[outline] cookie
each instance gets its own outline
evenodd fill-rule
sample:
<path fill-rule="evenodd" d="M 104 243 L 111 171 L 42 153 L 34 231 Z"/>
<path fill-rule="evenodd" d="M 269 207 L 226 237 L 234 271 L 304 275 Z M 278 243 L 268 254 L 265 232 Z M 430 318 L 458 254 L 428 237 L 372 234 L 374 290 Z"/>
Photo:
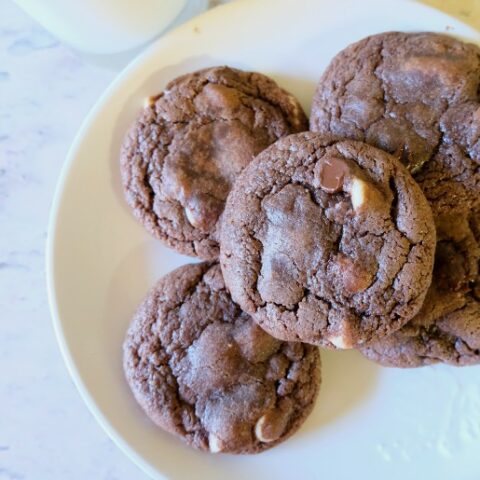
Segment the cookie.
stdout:
<path fill-rule="evenodd" d="M 152 235 L 181 253 L 209 260 L 218 258 L 218 222 L 223 210 L 225 200 L 232 185 L 238 175 L 254 156 L 282 136 L 308 129 L 308 121 L 298 101 L 269 78 L 258 73 L 246 72 L 226 67 L 215 67 L 185 75 L 170 82 L 162 93 L 150 99 L 126 137 L 121 152 L 121 172 L 127 201 L 137 218 Z"/>
<path fill-rule="evenodd" d="M 270 334 L 284 340 L 306 342 L 332 348 L 351 348 L 387 335 L 401 327 L 419 311 L 431 281 L 435 244 L 435 232 L 431 211 L 423 194 L 406 169 L 389 154 L 360 142 L 350 141 L 336 141 L 333 137 L 312 133 L 300 133 L 280 140 L 260 154 L 240 175 L 228 198 L 222 222 L 221 245 L 221 265 L 225 280 L 234 300 Z"/>
<path fill-rule="evenodd" d="M 465 244 L 472 244 L 471 224 L 480 206 L 480 48 L 447 36 L 429 33 L 412 34 L 392 32 L 369 37 L 348 47 L 334 59 L 320 80 L 312 107 L 311 129 L 320 132 L 330 132 L 348 138 L 364 141 L 394 154 L 409 168 L 431 204 L 439 237 L 439 246 L 435 269 L 432 285 L 423 309 L 413 323 L 381 345 L 376 343 L 364 351 L 368 356 L 384 364 L 399 366 L 414 366 L 440 361 L 461 365 L 476 362 L 477 356 L 471 332 L 480 328 L 479 306 L 476 293 L 478 261 L 474 246 L 471 254 L 465 254 Z M 468 306 L 463 333 L 458 319 L 464 317 L 462 310 Z M 449 324 L 455 325 L 455 336 L 444 333 L 452 330 Z M 468 355 L 463 345 L 468 337 Z"/>
<path fill-rule="evenodd" d="M 282 342 L 273 338 L 262 330 L 234 303 L 225 287 L 219 264 L 200 263 L 181 267 L 168 274 L 160 280 L 139 308 L 128 331 L 124 346 L 124 368 L 127 380 L 138 402 L 146 413 L 159 427 L 179 437 L 191 446 L 212 452 L 237 453 L 257 453 L 272 447 L 283 441 L 297 430 L 312 410 L 320 383 L 320 359 L 318 349 L 304 344 Z"/>
<path fill-rule="evenodd" d="M 480 362 L 480 279 L 479 272 L 480 250 L 480 212 L 476 211 L 469 218 L 459 217 L 442 222 L 442 228 L 438 229 L 438 240 L 432 287 L 428 292 L 423 306 L 418 315 L 398 331 L 382 340 L 371 344 L 360 350 L 366 357 L 385 366 L 409 368 L 422 366 L 441 362 L 459 366 L 472 365 Z"/>
<path fill-rule="evenodd" d="M 399 158 L 413 174 L 431 204 L 435 217 L 454 214 L 469 214 L 471 202 L 479 202 L 480 181 L 480 48 L 471 44 L 467 44 L 448 36 L 430 33 L 405 33 L 391 32 L 369 37 L 348 47 L 336 56 L 320 79 L 312 105 L 310 125 L 312 131 L 335 134 L 345 138 L 363 141 L 391 153 Z"/>

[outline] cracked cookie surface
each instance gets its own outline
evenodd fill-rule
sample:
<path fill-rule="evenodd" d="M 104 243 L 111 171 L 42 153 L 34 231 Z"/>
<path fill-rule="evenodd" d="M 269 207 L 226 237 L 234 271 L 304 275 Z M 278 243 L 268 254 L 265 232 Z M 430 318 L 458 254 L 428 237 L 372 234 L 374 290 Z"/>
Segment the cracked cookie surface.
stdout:
<path fill-rule="evenodd" d="M 388 154 L 363 143 L 351 141 L 336 141 L 333 137 L 312 133 L 300 133 L 280 140 L 260 154 L 241 174 L 229 196 L 223 218 L 220 259 L 225 281 L 235 301 L 258 322 L 260 326 L 277 338 L 292 341 L 301 341 L 328 347 L 351 348 L 384 336 L 398 329 L 416 314 L 422 303 L 431 280 L 435 243 L 435 232 L 431 211 L 423 194 L 406 169 Z"/>
<path fill-rule="evenodd" d="M 411 171 L 431 205 L 439 237 L 439 246 L 431 290 L 426 298 L 424 307 L 414 321 L 387 341 L 372 345 L 364 351 L 368 357 L 387 365 L 408 367 L 441 361 L 457 364 L 477 363 L 480 359 L 477 348 L 480 343 L 480 304 L 476 292 L 478 265 L 478 243 L 472 240 L 471 225 L 480 207 L 480 48 L 444 35 L 425 33 L 412 34 L 391 32 L 370 37 L 348 47 L 336 56 L 320 80 L 312 106 L 311 129 L 320 132 L 332 132 L 343 137 L 361 140 L 390 152 L 402 160 Z M 470 253 L 465 252 L 465 243 L 470 245 Z M 444 282 L 447 277 L 456 281 Z"/>
<path fill-rule="evenodd" d="M 471 215 L 447 218 L 443 218 L 440 226 L 437 230 L 438 239 L 432 286 L 428 292 L 423 306 L 418 315 L 398 331 L 386 338 L 371 344 L 360 350 L 366 357 L 383 365 L 404 368 L 415 367 L 442 362 L 460 366 L 480 363 L 480 279 L 479 272 L 480 250 L 480 211 L 472 211 Z"/>
<path fill-rule="evenodd" d="M 333 59 L 319 81 L 313 102 L 310 121 L 311 130 L 365 142 L 382 149 L 398 157 L 412 173 L 430 202 L 435 216 L 446 214 L 468 212 L 468 202 L 479 197 L 480 189 L 480 48 L 445 35 L 426 33 L 415 34 L 392 32 L 368 37 L 346 48 Z"/>
<path fill-rule="evenodd" d="M 178 436 L 191 446 L 213 452 L 238 453 L 258 453 L 283 441 L 298 429 L 312 409 L 318 392 L 320 380 L 320 359 L 318 349 L 305 344 L 282 342 L 270 336 L 233 302 L 227 290 L 218 264 L 201 263 L 180 267 L 162 278 L 152 290 L 138 310 L 128 331 L 124 345 L 124 368 L 127 380 L 137 401 L 152 420 L 163 429 Z"/>
<path fill-rule="evenodd" d="M 223 210 L 225 200 L 232 185 L 238 175 L 254 156 L 282 136 L 308 129 L 308 121 L 298 101 L 269 78 L 258 73 L 246 72 L 226 67 L 216 67 L 185 75 L 170 82 L 162 93 L 150 99 L 126 137 L 121 151 L 121 170 L 126 198 L 136 217 L 154 236 L 181 253 L 209 260 L 218 258 L 218 222 Z"/>

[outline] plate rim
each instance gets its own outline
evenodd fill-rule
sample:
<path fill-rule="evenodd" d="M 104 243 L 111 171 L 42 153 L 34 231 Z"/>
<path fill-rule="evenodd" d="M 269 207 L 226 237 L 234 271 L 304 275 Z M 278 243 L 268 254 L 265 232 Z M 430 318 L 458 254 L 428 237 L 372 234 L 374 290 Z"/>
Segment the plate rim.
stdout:
<path fill-rule="evenodd" d="M 68 150 L 56 183 L 49 213 L 45 249 L 46 283 L 49 310 L 56 340 L 69 375 L 86 406 L 95 419 L 115 445 L 144 473 L 153 479 L 168 480 L 166 476 L 140 454 L 123 437 L 110 422 L 104 412 L 98 406 L 92 394 L 83 379 L 69 348 L 68 341 L 64 333 L 63 324 L 59 311 L 57 293 L 55 287 L 56 280 L 55 276 L 56 246 L 59 224 L 58 220 L 60 208 L 70 173 L 81 146 L 86 137 L 91 124 L 126 79 L 139 67 L 145 63 L 173 37 L 188 31 L 195 25 L 208 18 L 241 8 L 252 8 L 260 2 L 279 8 L 279 1 L 285 5 L 294 4 L 296 0 L 236 0 L 229 3 L 220 5 L 210 9 L 168 32 L 156 40 L 119 71 L 94 104 L 84 118 Z M 391 0 L 396 6 L 409 4 L 409 6 L 421 10 L 426 14 L 434 14 L 462 27 L 463 31 L 468 32 L 468 37 L 480 39 L 480 31 L 466 23 L 434 7 L 412 0 Z M 356 3 L 356 0 L 336 0 L 341 4 Z M 366 0 L 370 4 L 382 4 L 385 0 Z M 325 3 L 329 0 L 319 0 Z"/>

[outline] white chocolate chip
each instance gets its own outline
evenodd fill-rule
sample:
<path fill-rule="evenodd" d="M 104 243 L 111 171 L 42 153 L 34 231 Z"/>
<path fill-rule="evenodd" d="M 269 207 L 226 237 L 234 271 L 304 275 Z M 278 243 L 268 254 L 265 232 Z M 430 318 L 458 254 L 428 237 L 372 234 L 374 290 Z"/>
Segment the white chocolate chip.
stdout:
<path fill-rule="evenodd" d="M 149 108 L 153 106 L 156 100 L 156 97 L 151 96 L 149 97 L 145 97 L 143 103 L 144 108 Z"/>
<path fill-rule="evenodd" d="M 259 441 L 266 443 L 275 441 L 281 436 L 285 429 L 287 423 L 289 410 L 275 409 L 277 410 L 270 411 L 263 415 L 257 422 L 255 426 L 255 435 Z"/>
<path fill-rule="evenodd" d="M 293 411 L 293 403 L 291 399 L 284 398 L 280 399 L 275 408 L 269 410 L 261 417 L 257 420 L 254 430 L 256 438 L 261 442 L 268 443 L 276 441 L 280 438 L 285 431 L 290 417 Z"/>
<path fill-rule="evenodd" d="M 191 210 L 188 208 L 186 208 L 184 209 L 187 219 L 192 226 L 196 227 L 198 226 L 196 221 Z"/>
<path fill-rule="evenodd" d="M 266 415 L 263 415 L 257 422 L 255 426 L 255 435 L 259 441 L 267 443 L 273 441 L 273 439 L 266 437 L 264 431 L 264 427 L 266 420 Z"/>
<path fill-rule="evenodd" d="M 208 438 L 209 444 L 209 448 L 211 453 L 218 453 L 222 451 L 223 447 L 222 442 L 218 437 L 211 433 L 210 433 Z"/>
<path fill-rule="evenodd" d="M 340 349 L 348 349 L 352 348 L 352 345 L 345 338 L 342 334 L 334 336 L 328 338 L 329 342 L 333 344 L 336 347 Z"/>
<path fill-rule="evenodd" d="M 350 193 L 352 205 L 355 211 L 361 208 L 365 201 L 366 193 L 366 189 L 367 187 L 364 181 L 357 178 L 354 178 L 350 187 Z"/>

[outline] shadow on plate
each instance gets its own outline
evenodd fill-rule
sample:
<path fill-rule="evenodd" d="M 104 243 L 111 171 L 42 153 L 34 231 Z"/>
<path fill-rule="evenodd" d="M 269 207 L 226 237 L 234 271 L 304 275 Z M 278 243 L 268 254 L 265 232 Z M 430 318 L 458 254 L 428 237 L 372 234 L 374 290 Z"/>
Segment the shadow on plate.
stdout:
<path fill-rule="evenodd" d="M 149 238 L 145 232 L 145 240 L 135 246 L 122 260 L 112 274 L 107 292 L 106 309 L 104 316 L 104 334 L 109 337 L 105 344 L 110 346 L 115 350 L 109 353 L 118 357 L 127 328 L 136 310 L 149 291 L 162 276 L 181 265 L 188 263 L 194 263 L 196 259 L 180 255 L 164 246 L 160 242 Z"/>
<path fill-rule="evenodd" d="M 322 363 L 322 382 L 316 406 L 306 423 L 299 433 L 299 435 L 312 433 L 348 414 L 355 409 L 359 408 L 374 395 L 378 376 L 381 367 L 368 360 L 355 350 L 333 351 L 321 349 Z"/>
<path fill-rule="evenodd" d="M 274 72 L 264 72 L 272 78 L 283 88 L 294 95 L 300 102 L 308 118 L 309 117 L 312 100 L 314 94 L 318 79 L 313 79 L 315 80 L 300 77 L 281 75 Z"/>

